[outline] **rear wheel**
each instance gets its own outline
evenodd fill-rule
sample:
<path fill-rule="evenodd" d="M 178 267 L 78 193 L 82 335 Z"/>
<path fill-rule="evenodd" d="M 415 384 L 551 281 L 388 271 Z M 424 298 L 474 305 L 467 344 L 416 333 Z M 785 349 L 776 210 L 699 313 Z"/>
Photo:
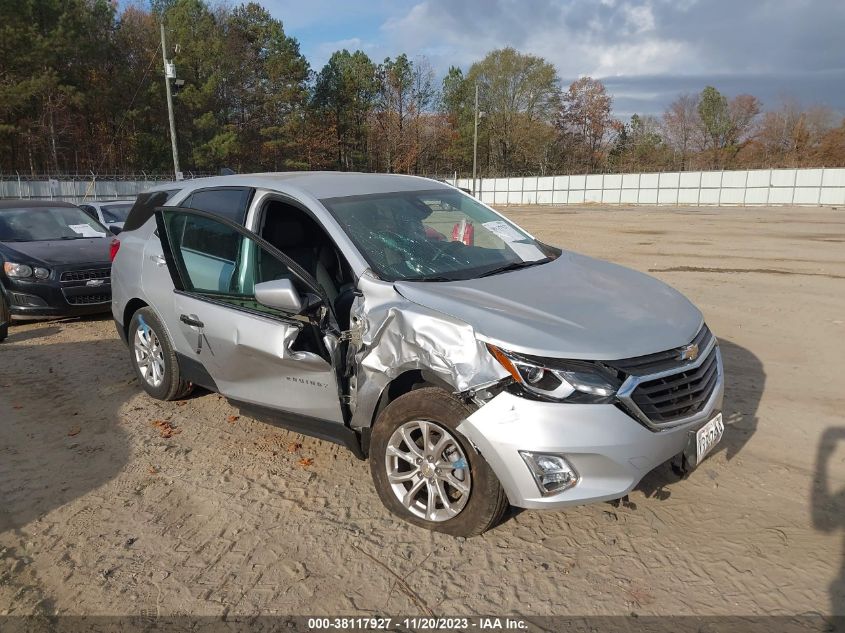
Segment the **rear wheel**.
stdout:
<path fill-rule="evenodd" d="M 372 432 L 370 448 L 371 472 L 377 492 L 387 508 L 400 517 L 416 525 L 456 536 L 472 536 L 482 533 L 497 523 L 507 507 L 507 498 L 495 474 L 484 459 L 456 429 L 473 410 L 452 395 L 439 388 L 422 388 L 395 399 L 379 416 Z"/>
<path fill-rule="evenodd" d="M 11 314 L 10 309 L 1 290 L 0 293 L 0 342 L 7 338 L 8 334 L 8 330 L 11 323 Z"/>
<path fill-rule="evenodd" d="M 162 400 L 172 400 L 184 398 L 192 391 L 193 385 L 182 378 L 175 353 L 163 325 L 153 310 L 147 307 L 139 310 L 131 318 L 129 329 L 130 357 L 132 364 L 144 390 L 154 398 Z"/>

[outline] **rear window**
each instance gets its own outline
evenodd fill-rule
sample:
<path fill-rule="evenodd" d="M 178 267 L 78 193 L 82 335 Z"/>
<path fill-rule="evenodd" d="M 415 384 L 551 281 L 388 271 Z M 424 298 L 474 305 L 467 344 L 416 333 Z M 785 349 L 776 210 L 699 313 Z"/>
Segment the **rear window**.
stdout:
<path fill-rule="evenodd" d="M 129 203 L 123 204 L 109 204 L 101 206 L 101 210 L 104 220 L 109 223 L 120 222 L 125 222 L 133 205 Z"/>
<path fill-rule="evenodd" d="M 175 195 L 181 190 L 173 189 L 139 194 L 126 219 L 123 230 L 128 231 L 136 230 L 145 224 L 153 215 L 156 208 L 163 206 Z"/>

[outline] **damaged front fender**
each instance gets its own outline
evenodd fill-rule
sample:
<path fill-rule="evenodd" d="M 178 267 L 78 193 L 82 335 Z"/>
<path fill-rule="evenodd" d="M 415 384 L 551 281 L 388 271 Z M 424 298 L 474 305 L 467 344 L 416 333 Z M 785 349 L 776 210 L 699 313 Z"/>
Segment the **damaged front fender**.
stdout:
<path fill-rule="evenodd" d="M 471 325 L 411 302 L 399 293 L 391 283 L 377 280 L 365 273 L 359 280 L 359 288 L 362 292 L 353 305 L 351 315 L 352 326 L 361 330 L 349 352 L 354 374 L 354 393 L 351 398 L 354 403 L 351 424 L 353 428 L 369 427 L 383 391 L 391 381 L 405 372 L 413 370 L 424 370 L 434 373 L 457 393 L 470 391 L 495 383 L 508 376 L 507 372 L 489 353 Z"/>

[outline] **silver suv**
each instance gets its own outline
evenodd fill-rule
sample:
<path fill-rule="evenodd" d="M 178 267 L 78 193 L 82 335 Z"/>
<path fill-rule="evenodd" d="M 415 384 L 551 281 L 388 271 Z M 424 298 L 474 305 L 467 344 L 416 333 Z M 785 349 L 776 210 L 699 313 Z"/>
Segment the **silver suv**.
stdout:
<path fill-rule="evenodd" d="M 642 273 L 544 244 L 478 200 L 442 182 L 408 176 L 341 173 L 291 173 L 216 177 L 162 186 L 140 195 L 113 247 L 113 315 L 143 389 L 153 397 L 166 400 L 186 397 L 195 384 L 224 395 L 246 415 L 346 446 L 360 458 L 368 457 L 376 490 L 388 509 L 414 524 L 456 535 L 477 535 L 497 523 L 508 503 L 525 508 L 549 509 L 625 496 L 653 467 L 674 458 L 683 469 L 695 467 L 722 437 L 723 368 L 718 345 L 696 308 L 677 291 Z"/>

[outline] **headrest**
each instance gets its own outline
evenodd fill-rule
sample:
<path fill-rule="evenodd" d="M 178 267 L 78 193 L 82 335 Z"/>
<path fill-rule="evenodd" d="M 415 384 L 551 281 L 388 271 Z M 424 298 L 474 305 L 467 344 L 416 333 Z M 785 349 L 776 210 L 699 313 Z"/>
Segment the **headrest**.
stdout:
<path fill-rule="evenodd" d="M 299 247 L 304 245 L 305 232 L 303 227 L 298 221 L 292 220 L 279 220 L 271 224 L 269 234 L 266 239 L 280 249 Z"/>

